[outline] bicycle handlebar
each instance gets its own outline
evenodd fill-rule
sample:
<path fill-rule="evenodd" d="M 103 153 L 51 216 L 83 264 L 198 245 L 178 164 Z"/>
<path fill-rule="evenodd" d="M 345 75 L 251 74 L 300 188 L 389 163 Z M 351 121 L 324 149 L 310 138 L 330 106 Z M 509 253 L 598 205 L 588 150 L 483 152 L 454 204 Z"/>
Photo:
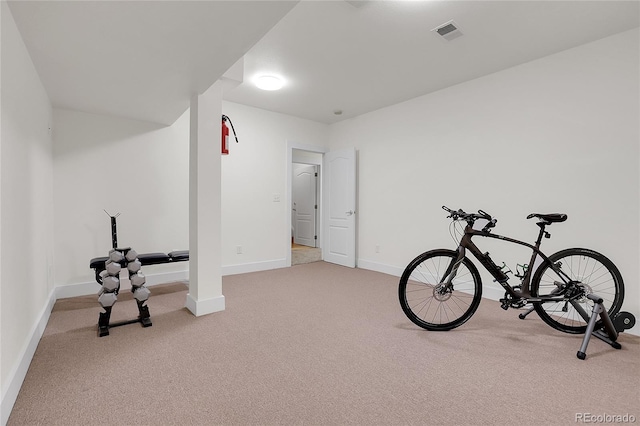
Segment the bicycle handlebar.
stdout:
<path fill-rule="evenodd" d="M 455 211 L 445 206 L 441 207 L 450 214 L 446 216 L 455 220 L 465 220 L 472 227 L 476 219 L 484 219 L 488 221 L 482 230 L 486 232 L 491 228 L 495 227 L 498 219 L 493 219 L 491 215 L 482 210 L 478 210 L 478 213 L 467 213 L 461 209 Z"/>

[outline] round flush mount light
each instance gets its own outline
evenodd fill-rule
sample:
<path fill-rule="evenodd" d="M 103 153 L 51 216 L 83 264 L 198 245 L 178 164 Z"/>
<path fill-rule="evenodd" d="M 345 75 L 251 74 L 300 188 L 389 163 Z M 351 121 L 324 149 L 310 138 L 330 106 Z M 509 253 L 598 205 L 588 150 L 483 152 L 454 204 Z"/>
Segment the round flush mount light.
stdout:
<path fill-rule="evenodd" d="M 282 78 L 272 75 L 260 75 L 254 79 L 254 82 L 257 87 L 263 90 L 273 91 L 281 89 L 284 85 L 284 82 Z"/>

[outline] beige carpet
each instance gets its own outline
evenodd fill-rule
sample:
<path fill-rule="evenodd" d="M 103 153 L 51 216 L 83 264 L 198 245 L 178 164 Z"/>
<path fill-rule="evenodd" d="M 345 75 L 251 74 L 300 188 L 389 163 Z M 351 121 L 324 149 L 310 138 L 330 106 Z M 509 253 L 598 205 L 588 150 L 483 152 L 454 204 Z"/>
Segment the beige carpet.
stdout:
<path fill-rule="evenodd" d="M 322 260 L 322 253 L 321 248 L 315 248 L 296 244 L 292 244 L 291 253 L 291 262 L 292 266 L 297 265 L 315 262 Z"/>
<path fill-rule="evenodd" d="M 187 290 L 184 284 L 154 286 L 149 305 L 154 326 L 145 329 L 136 324 L 112 328 L 110 336 L 98 338 L 95 330 L 100 309 L 94 296 L 60 300 L 56 304 L 8 423 L 14 425 L 396 425 L 575 424 L 576 414 L 609 415 L 631 414 L 640 422 L 640 337 L 620 335 L 621 351 L 593 338 L 583 362 L 575 357 L 582 337 L 564 334 L 549 328 L 533 314 L 524 321 L 517 319 L 517 310 L 503 311 L 496 302 L 484 300 L 475 316 L 460 328 L 446 332 L 430 332 L 417 328 L 404 316 L 397 300 L 397 277 L 317 262 L 284 269 L 224 277 L 223 286 L 227 310 L 197 318 L 183 307 Z M 135 303 L 123 294 L 115 309 L 115 320 L 135 317 Z"/>

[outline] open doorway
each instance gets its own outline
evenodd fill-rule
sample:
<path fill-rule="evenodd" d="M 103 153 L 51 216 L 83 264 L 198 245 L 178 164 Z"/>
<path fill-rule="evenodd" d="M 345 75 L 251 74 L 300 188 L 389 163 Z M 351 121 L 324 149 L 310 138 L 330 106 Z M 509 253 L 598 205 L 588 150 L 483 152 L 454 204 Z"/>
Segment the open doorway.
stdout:
<path fill-rule="evenodd" d="M 309 263 L 322 260 L 321 231 L 321 166 L 324 153 L 320 151 L 291 147 L 291 157 L 288 169 L 290 181 L 289 189 L 291 209 L 290 220 L 290 253 L 291 265 Z"/>
<path fill-rule="evenodd" d="M 320 249 L 321 260 L 352 268 L 356 266 L 356 184 L 357 180 L 356 167 L 356 151 L 353 147 L 330 151 L 326 148 L 287 141 L 286 184 L 287 191 L 286 202 L 289 208 L 286 214 L 287 218 L 286 237 L 286 256 L 285 263 L 288 267 L 293 264 L 291 254 L 293 230 L 292 211 L 293 164 L 298 163 L 318 166 L 318 174 L 317 185 L 319 186 L 316 211 L 317 221 L 315 248 Z"/>

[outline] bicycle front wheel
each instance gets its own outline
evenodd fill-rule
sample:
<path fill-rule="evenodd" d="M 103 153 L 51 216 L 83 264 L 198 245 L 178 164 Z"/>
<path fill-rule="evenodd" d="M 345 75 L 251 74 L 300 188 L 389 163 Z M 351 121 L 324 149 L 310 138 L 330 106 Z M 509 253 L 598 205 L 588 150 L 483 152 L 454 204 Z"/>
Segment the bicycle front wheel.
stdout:
<path fill-rule="evenodd" d="M 590 317 L 593 311 L 593 301 L 587 298 L 587 294 L 595 294 L 602 298 L 604 307 L 611 318 L 620 310 L 624 297 L 624 286 L 622 277 L 616 266 L 602 254 L 586 249 L 575 248 L 564 250 L 549 256 L 550 263 L 546 262 L 540 265 L 536 271 L 532 280 L 531 291 L 533 296 L 546 296 L 559 294 L 561 287 L 564 282 L 561 275 L 569 279 L 583 290 L 584 294 L 573 301 Z M 561 302 L 534 302 L 534 308 L 542 320 L 552 327 L 560 331 L 573 334 L 586 333 L 587 322 L 569 301 Z M 596 328 L 601 327 L 601 321 L 597 321 Z"/>
<path fill-rule="evenodd" d="M 465 257 L 459 266 L 457 272 L 450 285 L 443 283 L 453 268 L 457 257 L 457 251 L 440 249 L 426 252 L 415 258 L 406 268 L 399 282 L 399 298 L 403 311 L 413 323 L 428 330 L 437 331 L 443 331 L 455 328 L 463 324 L 474 314 L 481 300 L 482 288 L 480 276 L 476 268 L 470 260 Z"/>

